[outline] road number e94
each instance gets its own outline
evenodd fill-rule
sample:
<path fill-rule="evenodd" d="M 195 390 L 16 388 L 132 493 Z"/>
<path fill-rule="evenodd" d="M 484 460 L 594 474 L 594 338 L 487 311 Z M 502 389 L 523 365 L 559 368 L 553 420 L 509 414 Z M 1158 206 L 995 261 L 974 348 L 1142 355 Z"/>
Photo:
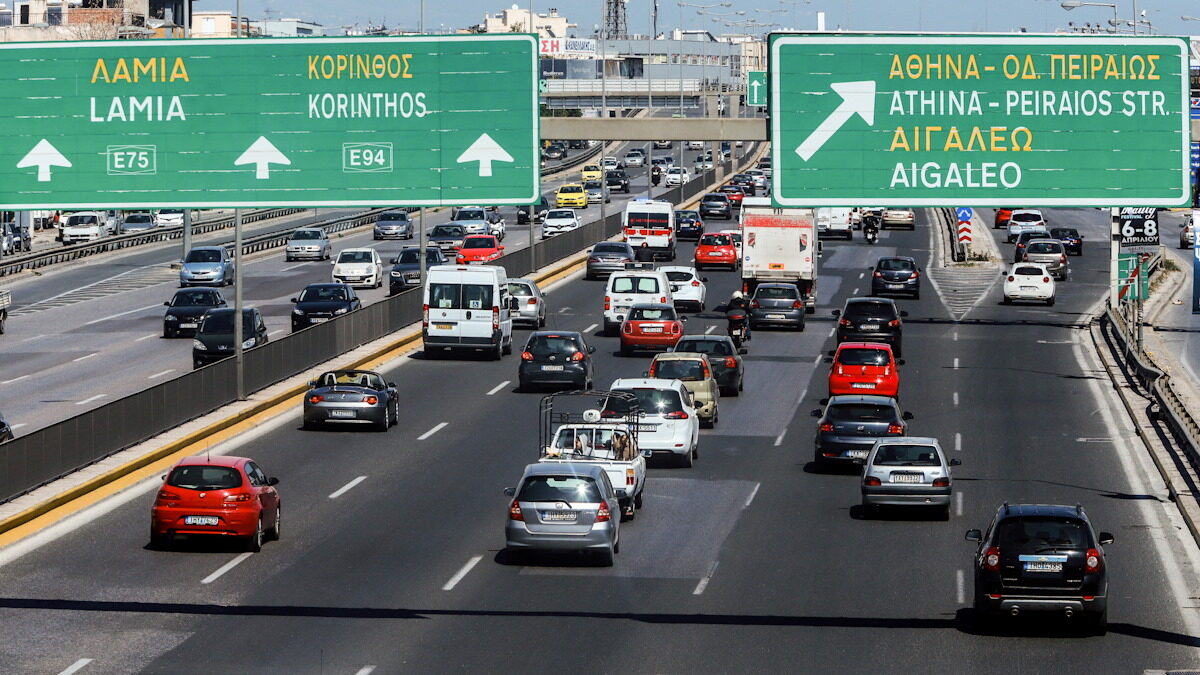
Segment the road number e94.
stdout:
<path fill-rule="evenodd" d="M 391 172 L 393 164 L 393 152 L 391 143 L 344 143 L 343 148 L 343 171 L 348 172 Z"/>

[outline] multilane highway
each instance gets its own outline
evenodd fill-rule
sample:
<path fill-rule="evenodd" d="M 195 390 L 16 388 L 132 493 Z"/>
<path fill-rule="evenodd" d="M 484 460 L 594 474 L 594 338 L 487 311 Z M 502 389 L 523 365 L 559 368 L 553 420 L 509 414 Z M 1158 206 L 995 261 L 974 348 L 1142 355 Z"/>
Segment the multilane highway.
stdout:
<path fill-rule="evenodd" d="M 820 473 L 811 464 L 815 409 L 825 387 L 824 352 L 833 347 L 831 310 L 869 289 L 868 267 L 882 254 L 914 255 L 927 270 L 934 245 L 927 212 L 919 211 L 917 231 L 885 231 L 878 245 L 827 241 L 821 263 L 820 306 L 803 333 L 756 330 L 747 355 L 745 393 L 721 400 L 721 423 L 704 432 L 694 469 L 651 468 L 644 509 L 622 527 L 622 549 L 613 568 L 595 568 L 567 555 L 513 564 L 501 552 L 508 501 L 502 493 L 537 456 L 537 395 L 515 393 L 517 360 L 426 360 L 416 349 L 382 369 L 401 388 L 401 424 L 388 433 L 299 430 L 299 408 L 214 451 L 254 457 L 281 485 L 284 536 L 253 556 L 204 541 L 167 552 L 148 550 L 148 515 L 158 479 L 150 479 L 24 543 L 0 550 L 0 619 L 5 627 L 0 666 L 5 672 L 142 672 L 379 673 L 494 669 L 584 672 L 857 672 L 1086 673 L 1196 668 L 1200 634 L 1195 611 L 1197 550 L 1129 427 L 1080 326 L 1102 295 L 1107 271 L 1104 215 L 1092 210 L 1049 211 L 1053 223 L 1081 227 L 1089 243 L 1053 306 L 999 306 L 998 283 L 986 288 L 960 324 L 945 306 L 956 288 L 926 285 L 920 301 L 898 300 L 907 312 L 901 391 L 912 434 L 935 436 L 962 465 L 955 470 L 956 497 L 949 522 L 897 515 L 862 521 L 855 473 Z M 1106 637 L 1086 637 L 1054 620 L 1033 618 L 986 636 L 975 631 L 970 609 L 972 544 L 962 540 L 965 529 L 984 526 L 1003 500 L 1084 504 L 1096 526 L 1117 535 L 1108 552 L 1111 627 Z M 643 373 L 650 357 L 619 358 L 616 338 L 600 337 L 602 285 L 575 275 L 550 288 L 550 328 L 582 331 L 596 348 L 597 384 Z M 734 273 L 707 271 L 710 308 L 737 286 Z M 724 331 L 722 314 L 692 315 L 686 332 Z"/>

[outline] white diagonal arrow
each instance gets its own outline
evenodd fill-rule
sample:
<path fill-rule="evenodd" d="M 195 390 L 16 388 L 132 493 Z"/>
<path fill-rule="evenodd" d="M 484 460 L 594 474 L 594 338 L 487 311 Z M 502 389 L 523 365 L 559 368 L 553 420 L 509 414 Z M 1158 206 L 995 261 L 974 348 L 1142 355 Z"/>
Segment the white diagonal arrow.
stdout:
<path fill-rule="evenodd" d="M 875 81 L 859 81 L 855 82 L 832 83 L 831 88 L 844 99 L 831 114 L 796 148 L 796 153 L 807 162 L 854 114 L 860 116 L 869 126 L 873 126 L 875 97 Z"/>
<path fill-rule="evenodd" d="M 254 143 L 235 160 L 235 166 L 254 164 L 256 168 L 256 179 L 269 179 L 269 164 L 291 165 L 290 160 L 284 155 L 268 140 L 261 135 Z"/>
<path fill-rule="evenodd" d="M 49 142 L 45 139 L 41 139 L 17 164 L 17 168 L 24 168 L 34 166 L 38 168 L 37 177 L 38 182 L 51 182 L 51 166 L 71 167 L 72 163 L 68 160 Z"/>
<path fill-rule="evenodd" d="M 457 158 L 456 163 L 467 163 L 475 161 L 479 162 L 479 177 L 490 177 L 492 173 L 492 162 L 514 162 L 513 157 L 493 140 L 487 133 L 483 133 L 474 143 Z"/>

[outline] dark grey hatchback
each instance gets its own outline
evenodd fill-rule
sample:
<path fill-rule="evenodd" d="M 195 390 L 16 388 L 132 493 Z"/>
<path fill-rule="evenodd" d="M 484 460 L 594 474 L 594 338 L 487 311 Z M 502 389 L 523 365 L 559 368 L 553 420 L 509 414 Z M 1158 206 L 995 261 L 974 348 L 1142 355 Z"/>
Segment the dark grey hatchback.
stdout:
<path fill-rule="evenodd" d="M 815 442 L 814 461 L 817 465 L 836 464 L 861 464 L 867 457 L 878 438 L 892 436 L 905 436 L 907 429 L 907 420 L 912 418 L 911 412 L 901 412 L 896 401 L 891 397 L 867 395 L 839 395 L 827 399 L 825 410 L 815 409 L 811 414 L 819 419 Z"/>
<path fill-rule="evenodd" d="M 915 299 L 920 299 L 920 270 L 914 258 L 898 256 L 880 258 L 874 267 L 868 268 L 872 271 L 871 290 L 870 294 L 874 296 L 889 294 L 909 294 Z"/>
<path fill-rule="evenodd" d="M 788 283 L 763 283 L 756 287 L 750 301 L 749 310 L 749 321 L 752 329 L 764 326 L 781 326 L 803 331 L 805 326 L 805 306 L 801 299 L 800 292 L 796 285 Z"/>
<path fill-rule="evenodd" d="M 722 396 L 738 396 L 744 387 L 744 372 L 742 355 L 747 353 L 747 349 L 736 347 L 730 337 L 723 335 L 684 335 L 676 345 L 672 351 L 701 353 L 707 356 Z"/>
<path fill-rule="evenodd" d="M 518 373 L 520 391 L 527 391 L 534 386 L 565 386 L 575 389 L 591 389 L 593 378 L 592 355 L 596 349 L 587 345 L 581 333 L 569 331 L 535 331 L 530 335 L 522 352 Z"/>
<path fill-rule="evenodd" d="M 211 310 L 205 314 L 193 342 L 193 367 L 198 368 L 234 355 L 234 315 L 236 310 L 232 308 L 221 308 Z M 264 344 L 268 341 L 267 328 L 258 308 L 243 308 L 243 320 L 242 327 L 243 349 L 249 349 Z"/>
<path fill-rule="evenodd" d="M 881 342 L 891 346 L 896 357 L 902 357 L 902 318 L 908 316 L 907 312 L 899 310 L 892 299 L 876 298 L 848 298 L 842 310 L 833 310 L 832 315 L 838 318 L 836 337 L 838 344 L 849 341 L 858 342 Z"/>

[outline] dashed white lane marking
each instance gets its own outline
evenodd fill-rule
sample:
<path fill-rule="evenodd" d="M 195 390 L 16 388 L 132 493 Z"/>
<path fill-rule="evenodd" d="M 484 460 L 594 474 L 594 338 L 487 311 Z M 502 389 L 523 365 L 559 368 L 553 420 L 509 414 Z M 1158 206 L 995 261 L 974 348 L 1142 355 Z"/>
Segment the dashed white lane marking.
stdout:
<path fill-rule="evenodd" d="M 442 591 L 450 591 L 482 560 L 482 555 L 478 555 L 472 557 L 453 577 L 442 586 Z"/>
<path fill-rule="evenodd" d="M 960 362 L 958 357 L 955 357 L 953 363 L 953 368 L 955 369 L 959 369 Z"/>
<path fill-rule="evenodd" d="M 349 482 L 328 496 L 329 499 L 336 499 L 344 494 L 356 486 L 367 478 L 367 476 L 359 476 Z"/>
<path fill-rule="evenodd" d="M 1095 443 L 1111 443 L 1112 439 L 1108 437 L 1080 437 L 1075 439 L 1076 442 Z"/>
<path fill-rule="evenodd" d="M 283 329 L 277 329 L 272 331 L 268 332 L 268 336 L 273 336 L 279 333 L 283 332 Z"/>
<path fill-rule="evenodd" d="M 955 510 L 957 516 L 963 516 L 963 492 L 955 492 Z"/>
<path fill-rule="evenodd" d="M 31 341 L 46 337 L 46 335 L 44 334 L 40 334 L 35 336 L 23 339 L 19 342 L 24 342 Z"/>
<path fill-rule="evenodd" d="M 17 382 L 26 379 L 30 378 L 32 376 L 27 374 L 28 375 L 23 375 L 16 378 L 11 379 L 0 382 L 0 384 L 8 384 Z"/>
<path fill-rule="evenodd" d="M 787 431 L 786 426 L 777 436 L 774 442 L 774 446 L 777 447 L 781 446 L 782 443 Z"/>
<path fill-rule="evenodd" d="M 863 279 L 865 276 L 865 272 L 860 272 L 858 279 Z"/>
<path fill-rule="evenodd" d="M 1037 340 L 1037 344 L 1073 344 L 1073 342 L 1069 340 L 1061 340 L 1053 341 L 1041 340 Z"/>
<path fill-rule="evenodd" d="M 507 380 L 502 382 L 492 389 L 488 391 L 486 395 L 491 396 L 498 392 L 507 386 L 512 382 Z"/>
<path fill-rule="evenodd" d="M 814 364 L 820 364 L 823 358 L 822 354 L 818 354 L 814 359 Z"/>
<path fill-rule="evenodd" d="M 831 327 L 829 334 L 829 337 L 833 337 L 835 335 L 836 331 L 836 326 L 832 327 Z"/>
<path fill-rule="evenodd" d="M 280 269 L 281 272 L 289 271 L 303 266 L 308 263 L 298 263 L 300 264 L 293 265 L 286 267 Z"/>
<path fill-rule="evenodd" d="M 356 675 L 370 675 L 376 669 L 376 665 L 366 665 L 357 671 Z"/>
<path fill-rule="evenodd" d="M 201 579 L 200 583 L 205 584 L 209 584 L 221 578 L 221 575 L 238 566 L 244 561 L 254 554 L 248 552 L 242 554 L 217 568 L 217 571 Z"/>
<path fill-rule="evenodd" d="M 960 569 L 956 571 L 956 602 L 961 605 L 965 603 L 965 574 L 964 570 Z"/>
<path fill-rule="evenodd" d="M 14 430 L 27 426 L 27 423 L 18 423 L 10 426 L 10 428 Z"/>
<path fill-rule="evenodd" d="M 106 394 L 98 394 L 80 401 L 76 402 L 76 405 L 84 405 L 91 402 L 98 400 L 107 396 Z"/>
<path fill-rule="evenodd" d="M 959 337 L 957 329 L 952 333 L 953 341 L 958 341 Z"/>
<path fill-rule="evenodd" d="M 441 422 L 420 436 L 419 436 L 417 440 L 425 440 L 427 439 L 449 424 L 445 422 Z"/>
<path fill-rule="evenodd" d="M 584 329 L 583 333 L 590 333 L 595 330 L 598 326 L 598 324 L 594 323 Z"/>
<path fill-rule="evenodd" d="M 705 331 L 706 335 L 710 334 L 716 329 L 716 325 L 710 325 Z"/>
<path fill-rule="evenodd" d="M 71 360 L 74 362 L 79 362 L 93 357 L 99 354 L 98 352 L 94 352 Z"/>
<path fill-rule="evenodd" d="M 962 438 L 961 433 L 956 432 L 954 439 L 954 447 L 955 451 L 962 451 Z"/>
<path fill-rule="evenodd" d="M 162 306 L 157 304 L 140 308 L 129 310 L 89 321 L 83 325 L 91 325 L 112 319 L 153 309 Z"/>
<path fill-rule="evenodd" d="M 148 376 L 148 379 L 156 379 L 176 371 L 173 369 L 168 369 Z"/>
<path fill-rule="evenodd" d="M 957 392 L 953 392 L 953 405 L 958 406 L 959 404 L 959 393 Z"/>
<path fill-rule="evenodd" d="M 154 334 L 149 334 L 136 339 L 133 341 L 138 342 L 143 341 L 149 339 L 158 337 L 160 335 L 157 333 L 152 333 Z"/>
<path fill-rule="evenodd" d="M 714 561 L 710 567 L 706 576 L 700 580 L 693 591 L 693 595 L 699 595 L 703 593 L 715 572 L 718 565 L 718 561 Z"/>
<path fill-rule="evenodd" d="M 59 673 L 59 675 L 71 675 L 77 672 L 91 663 L 94 660 L 90 658 L 81 658 L 75 662 L 70 666 Z"/>
<path fill-rule="evenodd" d="M 745 502 L 745 507 L 749 507 L 752 502 L 757 494 L 761 486 L 761 483 L 756 483 L 751 493 Z"/>
<path fill-rule="evenodd" d="M 857 288 L 856 287 L 853 291 L 853 295 L 857 296 L 859 294 L 861 289 Z"/>

